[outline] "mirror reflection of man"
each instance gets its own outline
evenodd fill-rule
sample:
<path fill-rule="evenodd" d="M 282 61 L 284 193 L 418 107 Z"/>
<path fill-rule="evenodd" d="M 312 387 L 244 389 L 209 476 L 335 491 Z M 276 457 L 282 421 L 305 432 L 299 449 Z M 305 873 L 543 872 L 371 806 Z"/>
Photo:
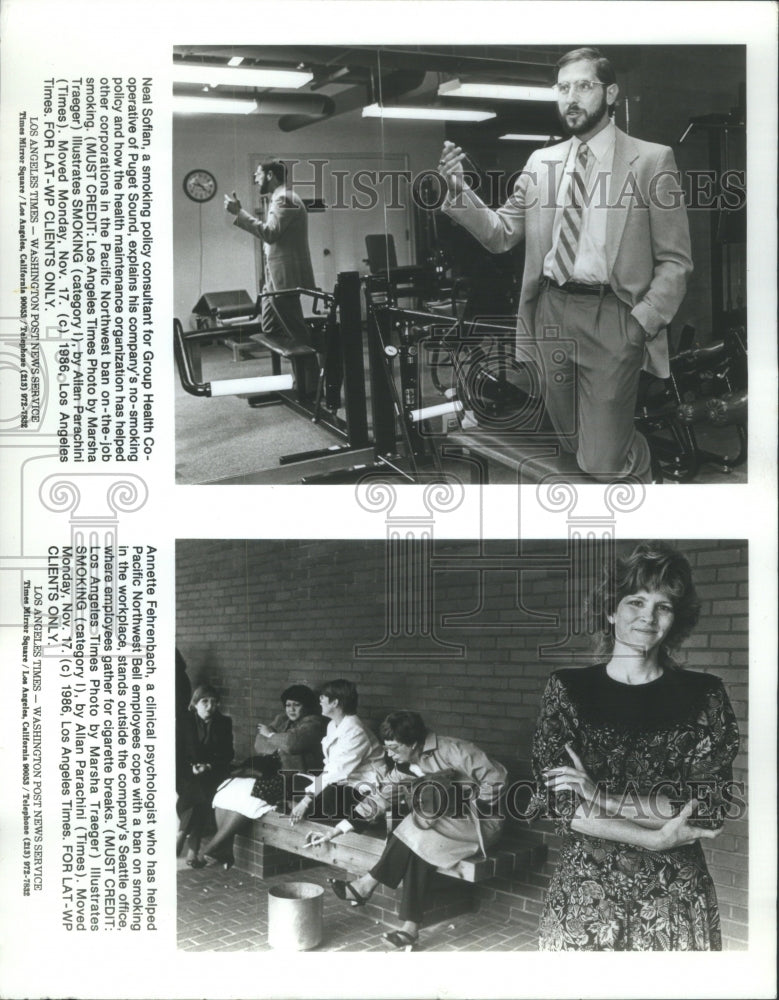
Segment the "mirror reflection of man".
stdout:
<path fill-rule="evenodd" d="M 282 292 L 286 289 L 316 288 L 309 247 L 307 210 L 301 198 L 287 184 L 286 166 L 278 160 L 267 160 L 257 168 L 254 179 L 259 188 L 259 195 L 268 201 L 266 218 L 264 222 L 244 210 L 235 192 L 225 196 L 224 209 L 235 217 L 233 224 L 264 241 L 264 275 L 263 292 Z M 310 346 L 311 333 L 305 321 L 299 293 L 291 291 L 287 294 L 263 298 L 261 319 L 264 334 L 289 351 Z M 293 361 L 299 391 L 306 396 L 312 395 L 315 390 L 318 369 L 315 355 L 304 353 Z"/>
<path fill-rule="evenodd" d="M 665 378 L 669 373 L 666 328 L 682 302 L 692 267 L 688 221 L 672 149 L 632 138 L 617 128 L 612 118 L 619 90 L 614 69 L 596 48 L 579 48 L 564 55 L 557 64 L 558 115 L 569 139 L 533 153 L 506 204 L 492 212 L 464 182 L 462 149 L 446 141 L 438 169 L 447 182 L 448 195 L 442 209 L 493 252 L 504 252 L 525 239 L 525 261 L 518 321 L 519 340 L 531 338 L 540 365 L 546 408 L 563 448 L 574 452 L 580 469 L 604 482 L 629 476 L 641 482 L 651 482 L 649 445 L 634 428 L 634 415 L 641 368 Z M 576 199 L 571 193 L 584 190 L 588 195 Z M 544 335 L 556 331 L 557 341 Z"/>

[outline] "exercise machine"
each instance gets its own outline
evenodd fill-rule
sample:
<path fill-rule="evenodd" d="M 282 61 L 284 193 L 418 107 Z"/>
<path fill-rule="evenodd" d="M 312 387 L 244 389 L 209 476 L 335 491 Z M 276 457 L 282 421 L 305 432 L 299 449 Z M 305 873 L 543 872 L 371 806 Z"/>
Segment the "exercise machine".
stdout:
<path fill-rule="evenodd" d="M 524 388 L 509 376 L 523 375 L 525 366 L 515 360 L 515 320 L 462 323 L 454 297 L 447 309 L 418 309 L 400 307 L 399 298 L 419 299 L 429 288 L 424 268 L 416 278 L 409 268 L 398 272 L 376 273 L 363 278 L 367 321 L 367 341 L 371 394 L 374 461 L 306 478 L 307 483 L 351 483 L 374 475 L 415 482 L 447 478 L 443 459 L 463 460 L 466 451 L 448 443 L 448 434 L 486 421 L 494 427 L 536 429 L 542 408 L 538 394 Z M 483 464 L 469 459 L 472 482 L 485 482 Z"/>
<path fill-rule="evenodd" d="M 260 294 L 251 315 L 229 324 L 203 325 L 195 331 L 185 331 L 180 321 L 174 318 L 174 354 L 181 384 L 188 393 L 202 398 L 230 395 L 246 399 L 253 409 L 281 404 L 332 433 L 340 443 L 332 447 L 282 456 L 280 464 L 310 461 L 318 457 L 361 450 L 370 447 L 365 390 L 359 276 L 355 271 L 339 274 L 333 293 L 301 288 Z M 228 328 L 232 337 L 247 340 L 270 351 L 272 375 L 233 379 L 203 380 L 201 345 L 223 336 Z M 263 300 L 276 295 L 292 293 L 306 296 L 324 307 L 324 312 L 307 319 L 311 335 L 311 345 L 297 345 L 263 332 L 260 318 Z M 318 375 L 314 392 L 306 392 L 303 383 L 302 362 L 310 362 L 312 357 L 316 360 Z M 282 373 L 282 360 L 290 363 L 293 373 Z M 344 418 L 338 415 L 343 390 Z"/>
<path fill-rule="evenodd" d="M 638 425 L 648 438 L 652 450 L 665 477 L 680 482 L 692 481 L 707 463 L 726 473 L 745 463 L 747 456 L 747 338 L 745 293 L 746 281 L 746 206 L 737 182 L 744 182 L 746 93 L 740 88 L 738 104 L 727 113 L 711 113 L 692 117 L 678 142 L 681 146 L 696 136 L 705 138 L 708 162 L 714 177 L 728 176 L 734 187 L 721 200 L 719 210 L 710 212 L 709 258 L 712 295 L 711 342 L 694 345 L 694 327 L 686 326 L 682 331 L 677 351 L 670 359 L 670 377 L 664 381 L 643 376 L 639 391 Z M 720 450 L 700 445 L 704 430 L 716 427 L 729 429 Z"/>
<path fill-rule="evenodd" d="M 682 332 L 679 350 L 670 358 L 670 378 L 662 380 L 645 376 L 640 384 L 637 425 L 646 436 L 664 478 L 679 482 L 693 481 L 706 463 L 726 473 L 745 463 L 747 456 L 747 351 L 744 331 L 741 327 L 727 328 L 723 339 L 699 348 L 693 347 L 694 329 L 688 325 Z M 733 445 L 726 451 L 716 451 L 700 445 L 699 432 L 706 426 L 731 429 L 728 444 Z"/>

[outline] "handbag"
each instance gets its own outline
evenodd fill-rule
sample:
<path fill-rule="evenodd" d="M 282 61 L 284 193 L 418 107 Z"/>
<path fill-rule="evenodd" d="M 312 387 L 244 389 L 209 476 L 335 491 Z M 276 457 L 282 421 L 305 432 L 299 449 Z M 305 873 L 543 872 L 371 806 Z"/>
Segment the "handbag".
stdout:
<path fill-rule="evenodd" d="M 257 778 L 251 791 L 251 796 L 258 799 L 262 799 L 270 805 L 278 805 L 284 798 L 284 782 L 282 776 L 277 773 L 274 776 L 262 777 Z"/>
<path fill-rule="evenodd" d="M 263 800 L 269 804 L 276 805 L 285 798 L 284 778 L 280 773 L 281 761 L 279 753 L 266 755 L 254 755 L 247 758 L 238 765 L 233 771 L 232 777 L 254 777 L 255 781 L 250 793 L 252 797 Z"/>
<path fill-rule="evenodd" d="M 482 856 L 487 857 L 477 808 L 475 804 L 477 784 L 453 769 L 445 769 L 419 778 L 412 784 L 411 809 L 412 822 L 421 830 L 434 830 L 442 818 L 468 819 L 473 823 L 475 836 Z"/>
<path fill-rule="evenodd" d="M 427 774 L 416 779 L 411 783 L 410 794 L 410 810 L 413 822 L 422 829 L 432 829 L 439 820 L 445 817 L 461 818 L 471 815 L 470 798 L 474 784 L 455 770 L 450 768 Z"/>

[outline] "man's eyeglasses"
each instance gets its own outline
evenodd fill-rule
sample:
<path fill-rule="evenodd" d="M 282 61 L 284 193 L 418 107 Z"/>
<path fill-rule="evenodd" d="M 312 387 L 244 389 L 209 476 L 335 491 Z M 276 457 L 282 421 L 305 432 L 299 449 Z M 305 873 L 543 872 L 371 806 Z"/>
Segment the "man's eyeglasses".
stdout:
<path fill-rule="evenodd" d="M 572 90 L 584 96 L 590 94 L 595 87 L 606 87 L 607 85 L 598 81 L 586 80 L 579 80 L 572 83 L 558 83 L 553 86 L 559 96 L 563 97 L 567 97 Z"/>

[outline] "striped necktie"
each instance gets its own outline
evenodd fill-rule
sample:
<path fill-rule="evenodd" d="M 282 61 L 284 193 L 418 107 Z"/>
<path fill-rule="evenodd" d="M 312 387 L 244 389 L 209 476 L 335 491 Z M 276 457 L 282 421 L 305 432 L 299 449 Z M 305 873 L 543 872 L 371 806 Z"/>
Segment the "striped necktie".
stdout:
<path fill-rule="evenodd" d="M 558 284 L 565 284 L 570 278 L 573 272 L 581 232 L 583 211 L 583 201 L 581 193 L 584 187 L 589 150 L 587 143 L 581 143 L 576 158 L 576 166 L 570 178 L 555 254 L 552 264 L 553 277 Z"/>

